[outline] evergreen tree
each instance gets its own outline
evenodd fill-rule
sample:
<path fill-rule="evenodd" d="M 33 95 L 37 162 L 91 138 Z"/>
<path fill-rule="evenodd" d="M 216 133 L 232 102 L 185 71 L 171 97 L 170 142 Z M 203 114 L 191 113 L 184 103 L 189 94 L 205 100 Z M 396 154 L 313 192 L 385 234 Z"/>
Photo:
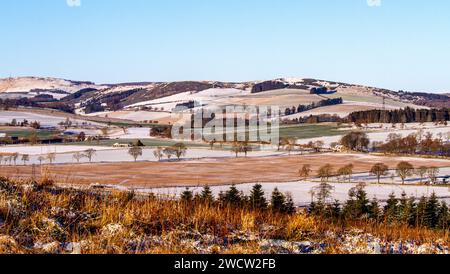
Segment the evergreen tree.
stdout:
<path fill-rule="evenodd" d="M 224 194 L 224 201 L 225 205 L 231 206 L 235 206 L 237 207 L 242 206 L 243 199 L 241 191 L 240 193 L 234 184 L 233 186 L 229 187 L 231 188 Z"/>
<path fill-rule="evenodd" d="M 427 201 L 426 197 L 423 196 L 420 200 L 416 207 L 416 214 L 415 226 L 418 227 L 422 227 L 424 224 L 425 212 L 427 205 Z"/>
<path fill-rule="evenodd" d="M 330 209 L 329 211 L 331 215 L 330 217 L 334 220 L 339 220 L 341 216 L 341 205 L 339 201 L 340 200 L 335 200 L 335 201 L 331 206 L 330 204 Z"/>
<path fill-rule="evenodd" d="M 437 197 L 435 193 L 433 193 L 431 197 L 428 200 L 426 204 L 424 215 L 424 225 L 430 228 L 434 228 L 437 226 L 438 222 L 438 216 L 440 208 L 439 207 L 439 202 Z"/>
<path fill-rule="evenodd" d="M 442 202 L 442 203 L 439 210 L 438 217 L 438 228 L 443 229 L 448 229 L 450 225 L 450 213 L 449 208 L 445 202 Z"/>
<path fill-rule="evenodd" d="M 378 200 L 375 198 L 370 202 L 369 209 L 369 218 L 374 220 L 378 223 L 382 214 L 379 204 Z"/>
<path fill-rule="evenodd" d="M 390 223 L 395 223 L 398 219 L 398 200 L 395 195 L 396 194 L 392 193 L 387 201 L 387 203 L 384 209 L 384 218 L 387 223 L 392 224 Z"/>
<path fill-rule="evenodd" d="M 343 210 L 343 214 L 345 218 L 351 220 L 355 218 L 356 218 L 356 193 L 354 188 L 351 188 L 348 195 L 349 196 L 348 200 L 345 202 Z"/>
<path fill-rule="evenodd" d="M 285 213 L 290 214 L 294 214 L 296 210 L 296 208 L 293 199 L 292 195 L 290 193 L 286 194 L 286 196 L 285 211 L 284 209 Z"/>
<path fill-rule="evenodd" d="M 417 215 L 417 205 L 414 197 L 410 197 L 408 201 L 408 205 L 407 205 L 409 210 L 408 223 L 409 225 L 414 226 L 416 225 Z"/>
<path fill-rule="evenodd" d="M 356 209 L 356 215 L 358 218 L 369 213 L 369 201 L 367 197 L 367 194 L 365 190 L 365 185 L 363 184 L 359 184 L 356 188 L 356 199 L 355 203 Z"/>
<path fill-rule="evenodd" d="M 205 203 L 209 204 L 213 204 L 214 202 L 214 197 L 210 187 L 209 186 L 205 186 L 202 191 L 200 195 L 200 200 Z"/>
<path fill-rule="evenodd" d="M 281 193 L 278 189 L 276 187 L 272 194 L 271 203 L 271 207 L 273 211 L 282 212 L 285 210 L 286 199 L 285 195 Z"/>
<path fill-rule="evenodd" d="M 192 202 L 194 197 L 193 192 L 188 189 L 190 188 L 186 188 L 186 190 L 182 192 L 181 197 L 180 196 L 181 201 L 185 202 L 189 203 L 187 202 Z"/>
<path fill-rule="evenodd" d="M 267 201 L 265 197 L 265 194 L 262 188 L 262 186 L 261 184 L 257 184 L 255 185 L 254 185 L 250 193 L 249 200 L 250 206 L 254 209 L 267 209 Z"/>
<path fill-rule="evenodd" d="M 405 224 L 409 224 L 409 220 L 411 208 L 410 207 L 409 201 L 405 192 L 403 192 L 401 197 L 399 201 L 398 211 L 399 217 L 398 215 L 400 223 Z"/>

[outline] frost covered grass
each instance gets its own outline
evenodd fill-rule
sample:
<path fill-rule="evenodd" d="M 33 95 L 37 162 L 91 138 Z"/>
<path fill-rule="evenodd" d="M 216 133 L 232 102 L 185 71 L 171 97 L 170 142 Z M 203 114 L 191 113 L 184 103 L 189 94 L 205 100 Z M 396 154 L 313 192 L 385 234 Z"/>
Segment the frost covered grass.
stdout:
<path fill-rule="evenodd" d="M 138 196 L 131 192 L 110 191 L 94 189 L 85 190 L 65 189 L 54 186 L 49 176 L 38 182 L 23 181 L 13 182 L 4 178 L 0 179 L 0 253 L 94 254 L 117 253 L 121 254 L 222 253 L 230 254 L 239 253 L 260 254 L 287 253 L 448 253 L 449 240 L 447 231 L 437 231 L 420 228 L 413 229 L 405 226 L 382 226 L 363 221 L 345 224 L 335 224 L 325 220 L 310 216 L 300 211 L 292 214 L 282 213 L 270 210 L 254 210 L 244 207 L 222 206 L 205 202 L 189 202 L 152 196 Z"/>

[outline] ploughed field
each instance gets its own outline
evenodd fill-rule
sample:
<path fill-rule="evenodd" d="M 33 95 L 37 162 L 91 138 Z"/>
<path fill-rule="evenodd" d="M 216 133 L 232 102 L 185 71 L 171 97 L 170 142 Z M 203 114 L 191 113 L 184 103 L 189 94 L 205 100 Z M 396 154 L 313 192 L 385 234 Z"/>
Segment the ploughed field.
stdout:
<path fill-rule="evenodd" d="M 185 186 L 223 185 L 250 183 L 279 182 L 289 182 L 299 180 L 298 170 L 305 164 L 310 164 L 314 175 L 322 165 L 329 163 L 336 169 L 351 163 L 355 166 L 354 173 L 367 173 L 375 163 L 383 163 L 394 169 L 397 164 L 402 161 L 408 161 L 416 167 L 423 166 L 450 167 L 450 161 L 443 159 L 433 159 L 406 157 L 390 157 L 359 154 L 329 154 L 323 154 L 287 156 L 273 156 L 246 158 L 242 157 L 236 159 L 232 158 L 208 159 L 175 162 L 149 162 L 125 163 L 79 164 L 51 165 L 35 166 L 34 170 L 31 166 L 1 166 L 0 171 L 0 176 L 5 176 L 13 178 L 28 178 L 32 176 L 50 176 L 58 183 L 74 185 L 89 185 L 97 183 L 124 187 L 151 188 Z"/>

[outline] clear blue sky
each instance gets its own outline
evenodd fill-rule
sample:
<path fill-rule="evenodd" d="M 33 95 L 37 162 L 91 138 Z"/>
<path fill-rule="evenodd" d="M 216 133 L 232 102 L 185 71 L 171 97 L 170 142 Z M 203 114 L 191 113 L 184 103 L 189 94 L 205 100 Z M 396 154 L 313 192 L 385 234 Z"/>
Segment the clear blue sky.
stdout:
<path fill-rule="evenodd" d="M 450 92 L 450 0 L 381 0 L 381 5 L 371 7 L 366 0 L 82 0 L 79 7 L 70 7 L 65 0 L 1 0 L 0 5 L 0 77 L 19 76 L 49 76 L 80 80 L 90 80 L 100 83 L 139 81 L 204 80 L 225 80 L 229 81 L 260 80 L 281 77 L 310 77 L 364 84 L 395 89 L 436 92 Z"/>

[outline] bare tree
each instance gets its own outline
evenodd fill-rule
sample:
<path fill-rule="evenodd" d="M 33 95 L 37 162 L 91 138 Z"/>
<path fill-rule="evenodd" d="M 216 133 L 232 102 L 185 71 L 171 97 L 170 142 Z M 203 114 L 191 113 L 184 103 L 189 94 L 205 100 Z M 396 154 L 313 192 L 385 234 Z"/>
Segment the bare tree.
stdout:
<path fill-rule="evenodd" d="M 372 175 L 376 176 L 378 184 L 380 184 L 380 180 L 382 176 L 384 176 L 388 175 L 388 166 L 382 163 L 377 163 L 371 168 L 370 173 Z"/>
<path fill-rule="evenodd" d="M 435 184 L 437 181 L 437 177 L 439 174 L 439 169 L 436 167 L 431 167 L 429 168 L 428 168 L 427 172 L 428 178 L 429 178 L 431 183 Z"/>
<path fill-rule="evenodd" d="M 168 159 L 169 160 L 176 154 L 175 150 L 171 147 L 168 147 L 164 149 L 163 152 L 163 153 Z"/>
<path fill-rule="evenodd" d="M 183 143 L 178 143 L 173 146 L 173 147 L 175 154 L 175 155 L 179 161 L 181 158 L 181 157 L 185 156 L 187 152 L 187 146 Z"/>
<path fill-rule="evenodd" d="M 9 162 L 11 157 L 9 156 L 10 157 L 6 156 L 3 158 L 4 164 L 5 165 L 9 164 L 8 163 L 8 160 Z"/>
<path fill-rule="evenodd" d="M 73 154 L 73 159 L 77 161 L 77 163 L 79 163 L 81 159 L 85 157 L 85 155 L 81 154 L 83 153 L 77 152 Z"/>
<path fill-rule="evenodd" d="M 163 153 L 163 149 L 160 147 L 156 148 L 153 152 L 153 155 L 159 160 L 157 161 L 161 161 L 161 160 L 164 154 Z"/>
<path fill-rule="evenodd" d="M 17 165 L 17 161 L 19 157 L 19 153 L 13 153 L 12 156 L 11 155 L 13 162 L 14 160 L 14 165 Z"/>
<path fill-rule="evenodd" d="M 414 169 L 414 167 L 408 162 L 402 161 L 404 162 L 400 162 L 397 166 L 397 174 L 402 180 L 402 184 L 405 184 L 405 180 L 409 177 L 413 175 Z"/>
<path fill-rule="evenodd" d="M 135 162 L 137 162 L 137 159 L 143 155 L 143 151 L 142 147 L 134 146 L 129 149 L 128 153 L 134 158 Z"/>
<path fill-rule="evenodd" d="M 425 175 L 427 174 L 429 168 L 425 166 L 423 166 L 419 167 L 416 171 L 416 174 L 420 176 L 421 180 L 421 182 L 419 183 L 423 184 L 424 182 Z"/>
<path fill-rule="evenodd" d="M 323 141 L 320 140 L 313 143 L 314 150 L 318 153 L 322 150 L 325 144 Z"/>
<path fill-rule="evenodd" d="M 26 163 L 27 162 L 31 159 L 30 158 L 28 154 L 27 154 L 23 154 L 21 158 L 22 162 L 23 161 L 25 167 Z"/>
<path fill-rule="evenodd" d="M 247 157 L 249 152 L 250 152 L 254 149 L 253 148 L 248 142 L 244 142 L 242 145 L 241 150 L 242 148 L 242 152 L 246 155 L 244 156 Z"/>
<path fill-rule="evenodd" d="M 286 139 L 285 150 L 288 151 L 288 154 L 291 155 L 292 151 L 295 150 L 296 144 L 296 139 L 292 138 L 288 138 Z"/>
<path fill-rule="evenodd" d="M 48 160 L 50 164 L 54 164 L 53 163 L 56 159 L 56 153 L 48 153 L 47 156 L 47 160 Z"/>
<path fill-rule="evenodd" d="M 334 176 L 333 175 L 333 169 L 332 165 L 328 164 L 326 164 L 319 169 L 318 173 L 318 177 L 321 178 L 322 182 L 328 182 L 330 177 Z"/>
<path fill-rule="evenodd" d="M 40 163 L 41 166 L 42 164 L 42 162 L 46 160 L 46 159 L 47 158 L 42 155 L 40 155 L 37 159 Z"/>
<path fill-rule="evenodd" d="M 93 158 L 96 154 L 96 150 L 94 149 L 89 149 L 83 152 L 86 154 L 84 156 L 89 159 L 89 162 L 92 163 L 92 160 Z"/>
<path fill-rule="evenodd" d="M 335 188 L 327 183 L 323 182 L 318 186 L 313 188 L 310 193 L 314 196 L 317 197 L 318 201 L 319 204 L 323 205 L 327 204 L 331 196 L 331 194 L 334 189 Z"/>
<path fill-rule="evenodd" d="M 345 181 L 347 178 L 350 183 L 353 173 L 354 166 L 353 164 L 349 164 L 339 169 L 337 173 L 338 173 L 338 175 L 343 177 Z"/>
<path fill-rule="evenodd" d="M 241 154 L 242 150 L 242 144 L 239 142 L 233 142 L 231 149 L 231 150 L 235 155 L 237 159 L 238 157 L 240 152 Z"/>
<path fill-rule="evenodd" d="M 311 165 L 307 164 L 306 164 L 299 170 L 299 174 L 301 178 L 306 179 L 310 176 L 311 172 L 312 172 Z"/>

